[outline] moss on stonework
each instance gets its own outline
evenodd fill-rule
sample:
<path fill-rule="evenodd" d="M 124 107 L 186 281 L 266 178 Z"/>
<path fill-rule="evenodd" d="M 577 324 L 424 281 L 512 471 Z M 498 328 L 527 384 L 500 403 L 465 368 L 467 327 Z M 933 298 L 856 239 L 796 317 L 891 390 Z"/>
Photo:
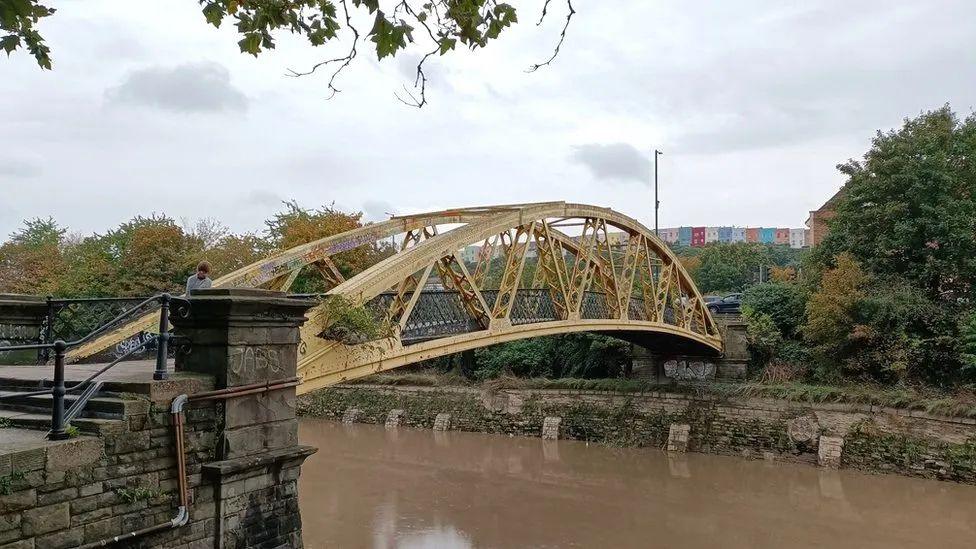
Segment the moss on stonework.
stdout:
<path fill-rule="evenodd" d="M 348 408 L 360 409 L 357 422 L 383 424 L 390 410 L 404 409 L 403 425 L 430 429 L 438 413 L 451 413 L 453 428 L 465 431 L 534 436 L 539 436 L 545 416 L 562 417 L 561 437 L 618 446 L 665 447 L 671 424 L 690 424 L 689 450 L 736 455 L 770 452 L 803 460 L 812 459 L 817 449 L 815 444 L 797 444 L 789 438 L 787 422 L 784 418 L 741 417 L 718 413 L 716 401 L 693 400 L 675 411 L 641 409 L 632 397 L 600 402 L 589 402 L 585 400 L 552 401 L 539 394 L 528 394 L 516 413 L 488 409 L 482 401 L 482 395 L 473 391 L 431 390 L 420 392 L 386 391 L 369 388 L 342 387 L 323 390 L 299 399 L 299 415 L 339 419 Z M 854 426 L 845 438 L 843 465 L 865 470 L 898 472 L 911 475 L 976 483 L 976 438 L 961 444 L 952 444 L 883 431 L 870 419 Z"/>
<path fill-rule="evenodd" d="M 718 419 L 714 401 L 694 401 L 680 411 L 640 410 L 632 397 L 627 397 L 613 405 L 576 400 L 571 402 L 547 402 L 539 394 L 530 394 L 521 404 L 517 414 L 485 408 L 478 393 L 434 390 L 415 393 L 377 390 L 373 388 L 333 388 L 301 398 L 298 411 L 303 416 L 340 419 L 346 409 L 359 409 L 358 422 L 383 424 L 391 409 L 404 409 L 403 425 L 430 429 L 437 414 L 450 412 L 454 428 L 466 431 L 520 435 L 539 436 L 545 416 L 562 417 L 562 437 L 624 447 L 662 447 L 666 445 L 671 424 L 687 424 L 691 426 L 690 449 L 719 453 L 738 454 L 755 451 L 772 451 L 795 454 L 812 449 L 799 449 L 787 436 L 785 422 L 748 418 L 740 420 Z"/>
<path fill-rule="evenodd" d="M 905 435 L 884 432 L 872 420 L 865 420 L 852 428 L 845 440 L 843 459 L 845 465 L 872 471 L 896 471 L 903 474 L 971 483 L 976 482 L 976 439 L 971 439 L 960 445 Z"/>

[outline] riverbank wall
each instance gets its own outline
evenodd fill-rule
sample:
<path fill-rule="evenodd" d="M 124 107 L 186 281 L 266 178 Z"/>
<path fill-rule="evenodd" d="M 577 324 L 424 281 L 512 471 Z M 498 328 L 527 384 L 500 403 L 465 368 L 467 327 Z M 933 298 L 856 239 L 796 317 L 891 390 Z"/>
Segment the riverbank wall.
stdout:
<path fill-rule="evenodd" d="M 936 416 L 917 411 L 858 404 L 815 404 L 760 398 L 730 398 L 711 395 L 662 392 L 625 393 L 558 389 L 498 389 L 467 387 L 419 387 L 358 384 L 332 387 L 299 398 L 299 415 L 344 421 L 549 438 L 576 439 L 619 446 L 660 448 L 672 451 L 689 451 L 860 469 L 976 484 L 976 419 Z"/>

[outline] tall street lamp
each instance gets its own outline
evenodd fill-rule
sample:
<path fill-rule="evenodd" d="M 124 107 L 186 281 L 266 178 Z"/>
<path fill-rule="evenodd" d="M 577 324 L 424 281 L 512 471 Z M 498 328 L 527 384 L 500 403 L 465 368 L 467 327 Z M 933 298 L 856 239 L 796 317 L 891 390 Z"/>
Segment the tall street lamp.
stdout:
<path fill-rule="evenodd" d="M 655 235 L 659 237 L 658 218 L 658 213 L 660 202 L 658 199 L 658 157 L 664 153 L 656 149 L 654 151 L 654 196 L 655 200 L 654 217 L 654 225 Z"/>

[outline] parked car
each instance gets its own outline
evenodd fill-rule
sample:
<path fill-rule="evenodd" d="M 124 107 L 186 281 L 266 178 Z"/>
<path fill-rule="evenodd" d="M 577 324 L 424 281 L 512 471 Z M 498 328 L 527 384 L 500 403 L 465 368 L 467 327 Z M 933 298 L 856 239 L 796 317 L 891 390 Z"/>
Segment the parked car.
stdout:
<path fill-rule="evenodd" d="M 706 303 L 710 312 L 714 314 L 737 314 L 741 313 L 741 293 L 732 293 L 718 300 Z"/>
<path fill-rule="evenodd" d="M 718 301 L 722 299 L 722 296 L 714 295 L 706 295 L 702 297 L 707 305 L 708 304 Z"/>

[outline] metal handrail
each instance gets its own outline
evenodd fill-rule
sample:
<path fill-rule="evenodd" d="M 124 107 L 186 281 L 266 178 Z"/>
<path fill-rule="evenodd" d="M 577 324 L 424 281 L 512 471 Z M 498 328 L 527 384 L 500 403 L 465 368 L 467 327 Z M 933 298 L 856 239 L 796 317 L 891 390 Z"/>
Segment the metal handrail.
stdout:
<path fill-rule="evenodd" d="M 50 342 L 4 347 L 0 348 L 0 352 L 49 349 L 54 351 L 54 374 L 53 385 L 50 391 L 53 397 L 52 410 L 52 427 L 48 437 L 53 440 L 62 440 L 68 438 L 66 427 L 64 400 L 65 395 L 91 382 L 100 375 L 137 351 L 143 349 L 150 342 L 145 342 L 133 348 L 84 380 L 74 385 L 70 389 L 66 388 L 64 379 L 65 355 L 67 349 L 82 344 L 114 327 L 147 304 L 158 300 L 160 304 L 160 317 L 155 368 L 153 374 L 153 380 L 162 380 L 167 378 L 166 362 L 170 337 L 169 324 L 170 302 L 174 300 L 187 301 L 182 298 L 174 298 L 168 292 L 147 298 L 135 306 L 122 312 L 110 321 L 77 340 L 66 342 L 60 339 Z M 35 396 L 49 392 L 45 390 L 19 395 L 22 396 Z M 77 404 L 71 411 L 76 415 L 80 410 Z"/>

